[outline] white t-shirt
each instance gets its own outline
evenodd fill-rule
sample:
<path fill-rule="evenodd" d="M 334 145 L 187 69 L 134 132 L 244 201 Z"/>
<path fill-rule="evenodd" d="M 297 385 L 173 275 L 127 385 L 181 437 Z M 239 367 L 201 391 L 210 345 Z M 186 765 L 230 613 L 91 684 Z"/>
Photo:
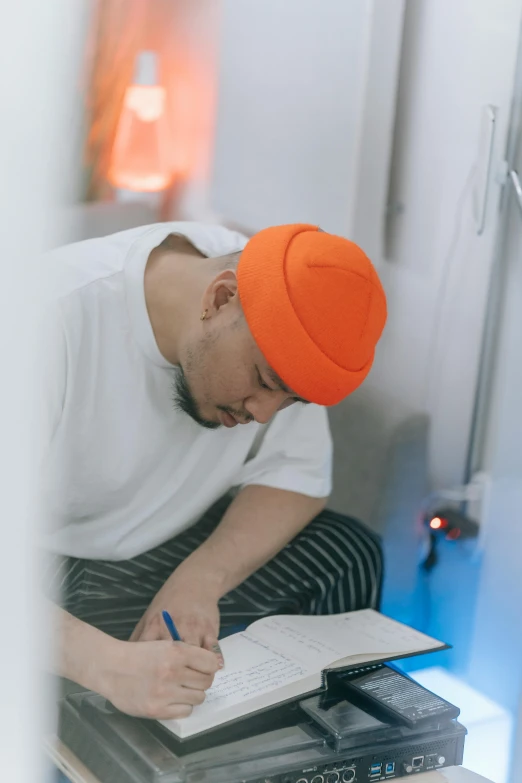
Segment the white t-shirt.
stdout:
<path fill-rule="evenodd" d="M 326 497 L 331 491 L 331 440 L 324 408 L 296 404 L 278 413 L 265 428 L 254 422 L 231 429 L 207 430 L 174 408 L 172 400 L 173 366 L 159 352 L 145 305 L 144 272 L 149 254 L 170 232 L 184 235 L 205 257 L 218 257 L 244 248 L 245 237 L 224 228 L 193 223 L 166 223 L 138 228 L 60 248 L 43 257 L 58 289 L 51 319 L 54 331 L 55 362 L 50 362 L 45 397 L 47 432 L 43 464 L 44 504 L 48 527 L 44 545 L 53 552 L 84 558 L 118 560 L 131 558 L 159 545 L 195 523 L 210 505 L 232 487 L 256 484 L 289 490 L 315 497 Z"/>

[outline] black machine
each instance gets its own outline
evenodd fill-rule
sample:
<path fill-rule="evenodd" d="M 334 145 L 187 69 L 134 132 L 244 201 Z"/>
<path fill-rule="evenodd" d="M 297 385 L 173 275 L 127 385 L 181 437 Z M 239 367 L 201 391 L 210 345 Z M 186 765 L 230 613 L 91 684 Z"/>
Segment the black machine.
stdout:
<path fill-rule="evenodd" d="M 385 665 L 378 665 L 353 671 L 328 674 L 328 690 L 323 694 L 314 696 L 261 713 L 189 740 L 179 741 L 159 723 L 129 717 L 118 712 L 102 697 L 90 692 L 70 695 L 61 702 L 59 734 L 62 740 L 102 783 L 362 783 L 383 781 L 462 763 L 466 729 L 457 722 L 458 709 L 415 683 L 408 677 Z"/>

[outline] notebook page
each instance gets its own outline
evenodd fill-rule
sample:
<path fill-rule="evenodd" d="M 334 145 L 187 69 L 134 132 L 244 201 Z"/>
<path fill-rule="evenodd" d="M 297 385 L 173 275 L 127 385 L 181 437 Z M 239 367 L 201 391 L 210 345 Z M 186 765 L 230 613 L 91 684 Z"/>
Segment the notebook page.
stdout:
<path fill-rule="evenodd" d="M 270 640 L 270 644 L 281 652 L 301 661 L 303 665 L 313 671 L 320 671 L 338 660 L 357 656 L 359 661 L 370 660 L 375 656 L 391 656 L 431 650 L 441 648 L 442 643 L 372 610 L 363 610 L 355 612 L 328 616 L 276 616 L 262 620 L 251 626 L 250 632 L 262 641 Z"/>
<path fill-rule="evenodd" d="M 262 641 L 253 637 L 247 631 L 224 639 L 220 644 L 224 655 L 225 668 L 217 673 L 213 685 L 207 692 L 205 703 L 195 707 L 191 716 L 180 721 L 161 721 L 167 728 L 183 736 L 188 736 L 192 733 L 196 733 L 209 723 L 216 726 L 220 721 L 220 714 L 237 707 L 239 716 L 244 713 L 238 707 L 245 704 L 244 714 L 249 711 L 249 704 L 253 699 L 267 701 L 263 697 L 278 689 L 302 682 L 311 674 L 310 670 L 291 656 L 277 650 L 267 641 Z M 295 687 L 295 694 L 300 693 L 299 687 Z M 273 703 L 278 702 L 275 697 Z"/>

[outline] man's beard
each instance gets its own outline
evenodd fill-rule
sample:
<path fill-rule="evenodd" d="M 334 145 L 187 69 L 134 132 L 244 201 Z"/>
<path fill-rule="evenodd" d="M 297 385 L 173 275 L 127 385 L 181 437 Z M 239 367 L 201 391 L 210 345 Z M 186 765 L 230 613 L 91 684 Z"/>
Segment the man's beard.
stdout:
<path fill-rule="evenodd" d="M 217 429 L 223 425 L 219 422 L 213 421 L 205 419 L 201 414 L 198 404 L 191 390 L 183 369 L 180 367 L 177 367 L 173 382 L 173 399 L 175 408 L 187 414 L 198 424 L 208 429 Z M 217 405 L 216 408 L 231 415 L 238 421 L 245 423 L 253 421 L 253 416 L 245 412 L 240 412 L 231 407 L 223 405 Z"/>
<path fill-rule="evenodd" d="M 178 367 L 175 373 L 173 384 L 173 399 L 175 408 L 187 414 L 199 425 L 208 429 L 217 429 L 222 425 L 218 422 L 212 421 L 206 419 L 202 416 L 197 402 L 190 388 L 187 380 L 182 368 Z"/>

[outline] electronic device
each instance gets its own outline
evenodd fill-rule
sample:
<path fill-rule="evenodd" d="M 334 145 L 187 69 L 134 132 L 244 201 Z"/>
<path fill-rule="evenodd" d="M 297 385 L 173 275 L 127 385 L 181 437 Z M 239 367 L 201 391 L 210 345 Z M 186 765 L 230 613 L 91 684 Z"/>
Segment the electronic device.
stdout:
<path fill-rule="evenodd" d="M 342 682 L 338 677 L 332 679 L 326 693 L 283 705 L 195 738 L 181 742 L 159 723 L 130 717 L 118 712 L 102 697 L 91 692 L 73 694 L 63 699 L 60 705 L 59 735 L 63 743 L 104 783 L 364 783 L 391 780 L 446 766 L 462 764 L 466 729 L 455 719 L 441 713 L 410 727 L 401 720 L 383 715 L 376 707 L 352 703 Z M 383 667 L 376 666 L 358 672 L 381 671 Z"/>
<path fill-rule="evenodd" d="M 356 670 L 341 672 L 331 672 L 330 686 L 336 684 L 342 691 L 346 691 L 347 697 L 356 704 L 375 710 L 379 715 L 402 723 L 412 728 L 423 724 L 457 718 L 460 714 L 460 709 L 431 692 L 403 673 L 387 665 L 381 664 Z"/>

